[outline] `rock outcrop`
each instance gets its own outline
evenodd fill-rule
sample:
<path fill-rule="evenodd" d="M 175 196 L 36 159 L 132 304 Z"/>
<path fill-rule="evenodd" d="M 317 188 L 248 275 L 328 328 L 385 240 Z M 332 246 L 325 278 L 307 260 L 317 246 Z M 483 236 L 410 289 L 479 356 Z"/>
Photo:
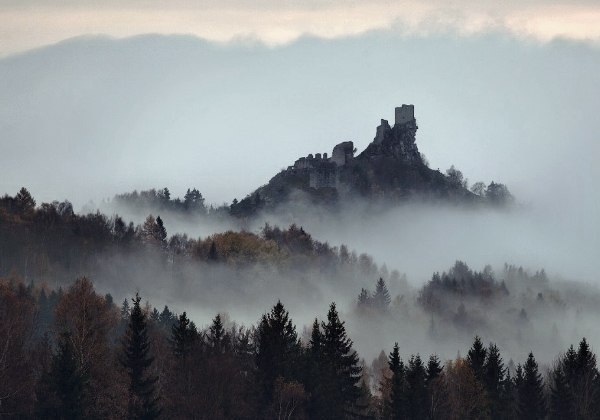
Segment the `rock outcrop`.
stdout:
<path fill-rule="evenodd" d="M 476 202 L 484 200 L 481 196 L 472 193 L 461 184 L 457 183 L 439 171 L 430 169 L 424 162 L 416 144 L 417 120 L 414 118 L 414 105 L 403 105 L 395 109 L 395 120 L 393 128 L 384 118 L 377 128 L 375 137 L 363 152 L 355 156 L 356 150 L 352 141 L 345 141 L 336 145 L 330 158 L 327 153 L 318 153 L 299 158 L 295 163 L 275 176 L 265 185 L 231 207 L 231 213 L 244 216 L 252 213 L 261 208 L 272 208 L 291 200 L 295 191 L 303 191 L 302 196 L 320 204 L 328 204 L 337 203 L 348 197 L 360 196 L 370 199 L 383 199 L 391 201 L 398 201 L 413 197 L 448 200 L 459 202 Z"/>

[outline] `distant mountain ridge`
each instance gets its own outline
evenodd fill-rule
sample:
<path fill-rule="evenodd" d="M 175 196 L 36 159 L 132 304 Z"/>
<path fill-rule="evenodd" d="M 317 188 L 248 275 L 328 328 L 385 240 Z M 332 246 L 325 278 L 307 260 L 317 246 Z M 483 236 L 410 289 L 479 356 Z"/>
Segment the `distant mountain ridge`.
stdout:
<path fill-rule="evenodd" d="M 361 153 L 355 156 L 356 150 L 352 141 L 344 141 L 335 146 L 331 155 L 318 153 L 297 159 L 294 164 L 273 177 L 267 184 L 259 188 L 238 203 L 235 199 L 231 207 L 231 214 L 239 216 L 249 216 L 263 209 L 273 209 L 282 204 L 294 201 L 298 190 L 313 203 L 329 205 L 339 203 L 347 198 L 356 197 L 394 202 L 417 198 L 448 201 L 458 203 L 504 205 L 511 201 L 512 197 L 504 185 L 493 182 L 487 186 L 477 182 L 470 191 L 461 173 L 453 167 L 444 174 L 428 167 L 416 144 L 417 122 L 414 115 L 414 105 L 404 105 L 395 108 L 395 121 L 392 127 L 385 118 L 377 128 L 375 138 Z"/>

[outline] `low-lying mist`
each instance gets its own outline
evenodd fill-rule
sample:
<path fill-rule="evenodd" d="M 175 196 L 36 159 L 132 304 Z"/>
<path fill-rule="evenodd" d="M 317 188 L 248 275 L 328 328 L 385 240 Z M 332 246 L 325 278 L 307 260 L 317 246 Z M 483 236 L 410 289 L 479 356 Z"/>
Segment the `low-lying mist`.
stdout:
<path fill-rule="evenodd" d="M 224 266 L 213 267 L 185 265 L 176 288 L 171 288 L 171 275 L 147 262 L 109 261 L 101 266 L 115 268 L 153 302 L 164 302 L 177 311 L 187 310 L 200 324 L 208 323 L 215 312 L 226 312 L 232 319 L 247 325 L 256 322 L 256 314 L 265 312 L 279 298 L 285 303 L 299 328 L 308 327 L 315 316 L 324 317 L 328 302 L 335 301 L 346 319 L 349 332 L 361 356 L 369 360 L 398 340 L 404 353 L 437 353 L 444 358 L 454 357 L 478 333 L 484 340 L 498 342 L 507 358 L 522 359 L 527 351 L 533 350 L 542 361 L 549 362 L 559 349 L 585 336 L 595 345 L 599 346 L 593 328 L 600 318 L 595 306 L 600 300 L 597 284 L 597 266 L 594 256 L 599 248 L 598 221 L 581 211 L 578 218 L 569 206 L 558 201 L 553 208 L 538 203 L 518 204 L 508 208 L 472 207 L 417 201 L 392 206 L 357 199 L 350 202 L 344 202 L 334 211 L 297 201 L 251 220 L 241 220 L 229 217 L 195 217 L 190 219 L 175 212 L 164 212 L 160 214 L 169 233 L 184 232 L 191 236 L 207 236 L 230 229 L 243 229 L 259 233 L 266 223 L 283 227 L 293 224 L 301 226 L 316 239 L 338 247 L 344 243 L 351 249 L 371 255 L 378 266 L 372 270 L 345 272 L 323 271 L 310 266 L 297 270 L 274 270 L 263 267 L 241 270 Z M 505 263 L 524 268 L 531 275 L 544 268 L 550 280 L 542 285 L 514 279 L 507 283 L 508 295 L 492 301 L 475 296 L 444 295 L 448 313 L 431 313 L 419 303 L 421 287 L 431 279 L 433 273 L 447 270 L 459 259 L 477 271 L 491 264 L 498 283 L 506 279 Z M 357 297 L 361 288 L 372 289 L 379 277 L 384 277 L 392 299 L 390 310 L 384 314 L 356 311 Z M 132 212 L 124 208 L 114 209 L 141 223 L 146 215 L 146 211 Z M 461 304 L 472 321 L 461 326 L 456 323 Z M 100 277 L 118 278 L 117 272 L 103 272 Z M 120 290 L 125 294 L 131 290 L 124 287 Z"/>

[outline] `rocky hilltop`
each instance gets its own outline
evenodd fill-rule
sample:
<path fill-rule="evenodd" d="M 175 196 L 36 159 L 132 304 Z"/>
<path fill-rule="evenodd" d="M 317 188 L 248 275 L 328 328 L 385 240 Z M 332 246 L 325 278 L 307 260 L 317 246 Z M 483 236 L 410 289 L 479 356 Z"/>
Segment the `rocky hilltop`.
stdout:
<path fill-rule="evenodd" d="M 486 187 L 481 184 L 471 192 L 459 171 L 452 169 L 445 174 L 429 168 L 418 149 L 416 142 L 417 122 L 414 116 L 414 106 L 404 104 L 395 109 L 395 121 L 392 127 L 387 120 L 382 119 L 372 142 L 358 156 L 352 140 L 336 144 L 331 155 L 318 153 L 299 158 L 295 163 L 272 178 L 267 185 L 262 186 L 239 202 L 234 201 L 231 207 L 231 214 L 243 216 L 250 215 L 261 209 L 271 209 L 294 200 L 309 199 L 312 203 L 330 205 L 338 203 L 344 199 L 358 196 L 373 200 L 402 201 L 412 197 L 416 198 L 467 203 L 481 203 L 504 204 L 511 198 L 503 184 L 492 183 Z"/>

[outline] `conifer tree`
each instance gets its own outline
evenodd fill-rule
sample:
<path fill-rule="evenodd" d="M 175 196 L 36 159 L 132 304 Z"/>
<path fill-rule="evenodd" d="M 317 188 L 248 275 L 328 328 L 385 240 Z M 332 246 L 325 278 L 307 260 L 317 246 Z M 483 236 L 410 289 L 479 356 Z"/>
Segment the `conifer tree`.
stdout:
<path fill-rule="evenodd" d="M 506 370 L 503 363 L 498 347 L 494 344 L 490 344 L 487 352 L 487 356 L 483 368 L 483 382 L 489 399 L 492 418 L 501 418 L 501 409 L 503 404 L 502 399 L 502 389 Z"/>
<path fill-rule="evenodd" d="M 35 209 L 36 203 L 29 191 L 24 187 L 22 187 L 15 197 L 16 204 L 18 209 L 22 215 L 27 215 L 32 213 Z"/>
<path fill-rule="evenodd" d="M 163 248 L 166 248 L 167 244 L 167 232 L 162 219 L 159 215 L 156 219 L 156 225 L 155 238 Z"/>
<path fill-rule="evenodd" d="M 152 376 L 149 371 L 154 359 L 150 355 L 150 344 L 147 331 L 146 316 L 142 311 L 140 305 L 141 297 L 137 294 L 132 300 L 133 306 L 123 343 L 123 355 L 122 362 L 127 372 L 129 379 L 128 412 L 128 418 L 149 420 L 158 418 L 160 411 L 158 407 L 158 398 L 155 391 L 155 384 L 158 378 Z"/>
<path fill-rule="evenodd" d="M 217 314 L 213 320 L 213 322 L 209 329 L 208 340 L 208 344 L 211 350 L 214 354 L 218 354 L 224 351 L 226 346 L 226 333 L 222 323 L 220 314 Z"/>
<path fill-rule="evenodd" d="M 487 350 L 483 345 L 481 340 L 479 336 L 476 336 L 473 344 L 467 355 L 467 361 L 474 373 L 477 380 L 483 384 L 484 366 L 487 354 Z"/>
<path fill-rule="evenodd" d="M 368 305 L 370 303 L 371 299 L 370 293 L 364 288 L 362 288 L 357 300 L 357 303 L 359 307 L 364 307 Z"/>
<path fill-rule="evenodd" d="M 427 366 L 426 371 L 426 383 L 428 387 L 433 381 L 439 377 L 443 370 L 440 360 L 438 356 L 434 354 L 430 356 Z"/>
<path fill-rule="evenodd" d="M 320 396 L 324 393 L 322 391 L 323 347 L 323 335 L 320 329 L 319 321 L 315 318 L 312 327 L 311 336 L 306 353 L 307 369 L 305 378 L 305 382 L 308 393 L 313 397 L 309 399 L 307 410 L 310 418 L 317 418 L 323 410 L 322 406 L 328 403 Z"/>
<path fill-rule="evenodd" d="M 429 419 L 435 419 L 439 418 L 440 414 L 444 412 L 446 408 L 446 403 L 447 391 L 442 379 L 443 368 L 438 356 L 434 354 L 430 356 L 427 364 L 425 382 L 427 393 L 427 414 Z"/>
<path fill-rule="evenodd" d="M 574 389 L 576 398 L 575 400 L 577 411 L 577 415 L 582 418 L 590 418 L 595 414 L 594 410 L 600 402 L 599 375 L 596 365 L 596 356 L 591 350 L 586 338 L 582 338 L 577 351 L 576 360 L 576 379 Z"/>
<path fill-rule="evenodd" d="M 177 323 L 172 325 L 171 332 L 171 343 L 174 355 L 178 358 L 184 358 L 188 357 L 192 350 L 197 334 L 185 312 L 180 316 Z"/>
<path fill-rule="evenodd" d="M 426 379 L 426 371 L 419 354 L 411 356 L 406 373 L 408 412 L 408 418 L 413 419 L 421 419 L 426 418 L 427 408 L 427 391 L 425 383 Z"/>
<path fill-rule="evenodd" d="M 346 417 L 356 413 L 360 408 L 357 403 L 360 396 L 358 385 L 360 381 L 362 371 L 357 353 L 352 349 L 353 343 L 347 336 L 344 324 L 339 318 L 335 303 L 331 303 L 327 318 L 327 323 L 322 323 L 323 333 L 323 350 L 324 366 L 323 373 L 327 391 L 325 397 L 328 402 L 327 410 L 321 414 L 321 418 L 328 419 L 337 419 Z"/>
<path fill-rule="evenodd" d="M 528 420 L 545 419 L 546 411 L 546 405 L 543 381 L 538 369 L 538 365 L 531 351 L 523 368 L 522 377 L 520 381 L 520 385 L 517 385 L 518 399 L 518 415 L 519 419 Z"/>
<path fill-rule="evenodd" d="M 286 380 L 294 380 L 298 376 L 297 365 L 300 355 L 300 343 L 294 326 L 284 305 L 279 300 L 270 313 L 263 315 L 257 330 L 257 343 L 256 364 L 263 393 L 264 402 L 268 403 L 273 394 L 273 386 L 277 378 L 281 377 Z"/>
<path fill-rule="evenodd" d="M 406 387 L 406 382 L 405 378 L 406 374 L 404 364 L 399 354 L 399 347 L 397 342 L 396 342 L 389 356 L 388 366 L 392 374 L 391 381 L 389 400 L 387 403 L 386 412 L 389 414 L 385 417 L 395 420 L 404 419 L 406 415 L 406 406 L 407 402 Z"/>
<path fill-rule="evenodd" d="M 516 393 L 515 382 L 510 373 L 509 369 L 507 367 L 505 377 L 502 384 L 501 402 L 502 400 L 501 418 L 510 419 L 516 418 L 517 412 L 517 397 Z"/>
<path fill-rule="evenodd" d="M 58 352 L 52 357 L 50 371 L 44 374 L 38 390 L 38 402 L 36 410 L 39 418 L 54 419 L 71 419 L 75 420 L 85 418 L 84 409 L 84 395 L 85 379 L 78 367 L 69 333 L 62 333 L 58 343 Z"/>
<path fill-rule="evenodd" d="M 382 277 L 378 279 L 376 286 L 375 293 L 373 294 L 372 301 L 375 307 L 380 310 L 387 310 L 391 302 L 391 298 L 385 282 Z"/>
<path fill-rule="evenodd" d="M 558 420 L 574 418 L 574 408 L 572 390 L 570 387 L 563 369 L 560 363 L 551 371 L 550 376 L 551 381 L 550 390 L 549 418 L 552 420 Z"/>

